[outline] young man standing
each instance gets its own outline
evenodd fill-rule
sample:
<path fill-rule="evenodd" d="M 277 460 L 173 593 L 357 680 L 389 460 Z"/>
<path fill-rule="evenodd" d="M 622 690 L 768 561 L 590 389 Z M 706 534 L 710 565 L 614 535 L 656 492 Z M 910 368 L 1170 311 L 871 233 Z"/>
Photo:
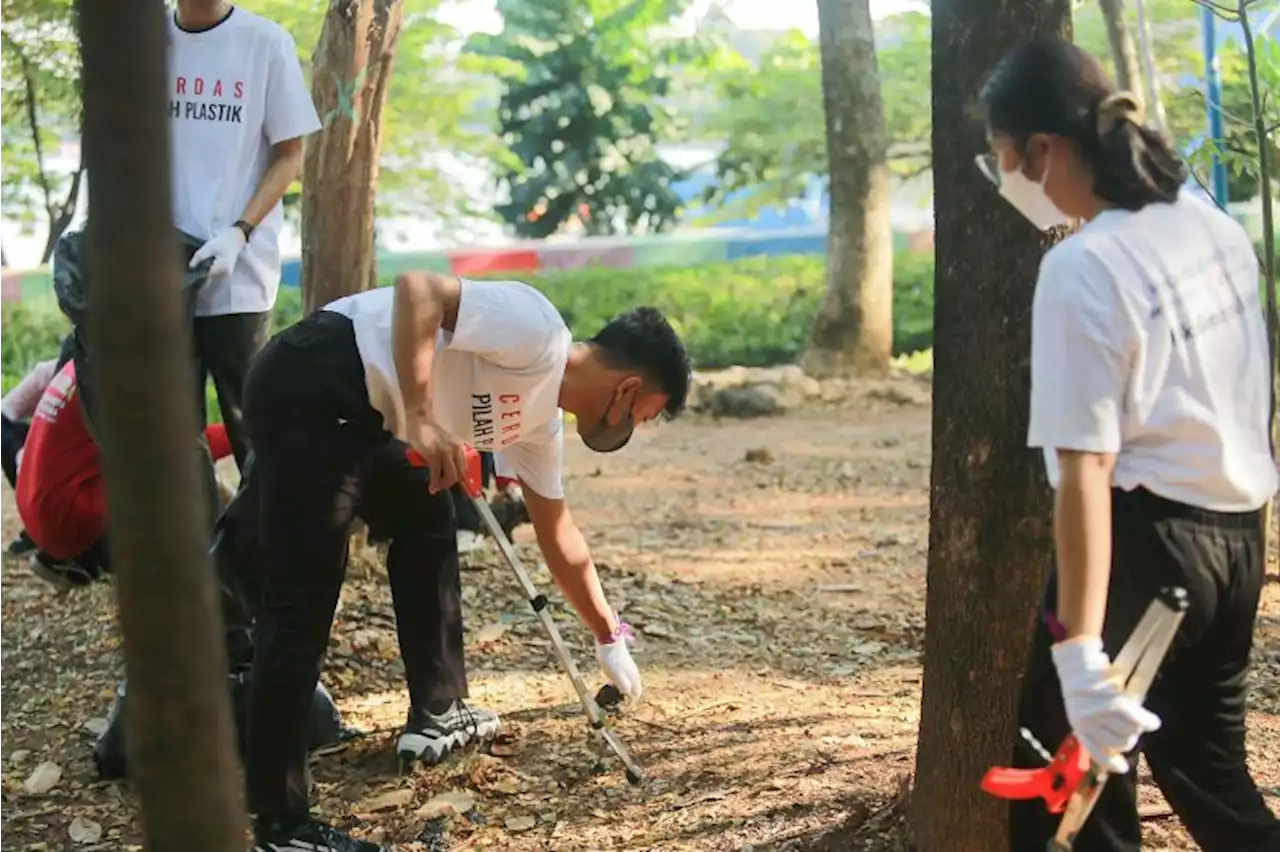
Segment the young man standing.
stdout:
<path fill-rule="evenodd" d="M 281 273 L 278 239 L 283 219 L 281 198 L 302 170 L 303 137 L 321 128 L 298 58 L 294 40 L 280 25 L 221 0 L 179 0 L 171 18 L 169 59 L 174 213 L 177 228 L 207 240 L 190 261 L 192 268 L 212 257 L 209 279 L 198 294 L 193 331 L 197 360 L 197 400 L 201 413 L 205 408 L 204 383 L 212 377 L 238 465 L 243 469 L 247 446 L 242 423 L 241 402 L 248 365 L 266 339 Z"/>
<path fill-rule="evenodd" d="M 519 478 L 540 549 L 563 594 L 595 637 L 600 668 L 624 694 L 639 699 L 641 682 L 626 641 L 629 631 L 609 607 L 585 541 L 564 501 L 562 409 L 575 415 L 578 433 L 591 449 L 609 453 L 627 444 L 635 424 L 676 415 L 685 407 L 691 368 L 681 340 L 657 309 L 640 308 L 616 318 L 589 341 L 575 343 L 558 312 L 542 294 L 524 283 L 463 280 L 415 272 L 384 288 L 340 299 L 269 341 L 248 376 L 244 415 L 256 458 L 248 474 L 259 491 L 265 588 L 253 664 L 246 767 L 249 802 L 260 852 L 325 849 L 335 852 L 377 852 L 382 849 L 310 819 L 303 722 L 325 651 L 345 569 L 349 525 L 359 515 L 378 538 L 390 539 L 388 570 L 412 706 L 397 751 L 434 763 L 452 748 L 496 734 L 499 719 L 487 710 L 468 708 L 455 521 L 449 488 L 466 472 L 464 445 L 499 454 Z M 406 456 L 413 448 L 427 464 L 413 467 Z"/>

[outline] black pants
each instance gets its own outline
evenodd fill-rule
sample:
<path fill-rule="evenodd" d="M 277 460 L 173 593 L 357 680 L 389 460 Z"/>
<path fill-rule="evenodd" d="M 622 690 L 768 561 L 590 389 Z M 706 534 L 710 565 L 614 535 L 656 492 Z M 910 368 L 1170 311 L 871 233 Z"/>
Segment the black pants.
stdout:
<path fill-rule="evenodd" d="M 244 425 L 243 400 L 246 377 L 251 363 L 266 341 L 271 319 L 271 312 L 195 317 L 193 325 L 193 337 L 197 362 L 196 376 L 199 423 L 202 429 L 205 424 L 205 390 L 207 379 L 212 378 L 222 416 L 238 467 L 243 470 L 249 444 Z"/>
<path fill-rule="evenodd" d="M 0 464 L 3 468 L 3 475 L 12 488 L 16 490 L 17 460 L 18 455 L 24 445 L 30 426 L 29 422 L 13 420 L 6 416 L 0 415 Z"/>
<path fill-rule="evenodd" d="M 1191 603 L 1181 628 L 1148 695 L 1147 706 L 1164 720 L 1161 728 L 1140 743 L 1156 782 L 1198 845 L 1206 852 L 1273 852 L 1280 849 L 1280 824 L 1267 808 L 1246 767 L 1246 676 L 1266 556 L 1259 513 L 1221 514 L 1174 503 L 1140 489 L 1132 493 L 1113 492 L 1113 562 L 1104 636 L 1105 649 L 1114 658 L 1161 586 L 1184 586 Z M 1019 722 L 1052 751 L 1070 731 L 1051 654 L 1057 586 L 1051 581 L 1045 617 L 1038 625 L 1021 699 Z M 1110 777 L 1075 846 L 1076 852 L 1126 852 L 1140 849 L 1141 835 L 1137 811 L 1135 773 Z M 1011 804 L 1011 851 L 1041 852 L 1056 829 L 1060 817 L 1048 814 L 1040 800 Z M 1015 765 L 1027 767 L 1043 765 L 1024 744 L 1015 749 Z"/>
<path fill-rule="evenodd" d="M 263 577 L 262 605 L 257 619 L 248 722 L 247 782 L 250 812 L 266 818 L 301 816 L 307 812 L 306 721 L 345 572 L 350 523 L 359 515 L 377 536 L 390 539 L 388 569 L 411 702 L 418 704 L 466 696 L 460 581 L 454 517 L 448 491 L 430 495 L 426 470 L 408 464 L 405 444 L 394 439 L 368 401 L 363 369 L 348 318 L 320 310 L 269 341 L 248 375 L 244 414 L 255 457 L 249 474 L 259 490 Z"/>

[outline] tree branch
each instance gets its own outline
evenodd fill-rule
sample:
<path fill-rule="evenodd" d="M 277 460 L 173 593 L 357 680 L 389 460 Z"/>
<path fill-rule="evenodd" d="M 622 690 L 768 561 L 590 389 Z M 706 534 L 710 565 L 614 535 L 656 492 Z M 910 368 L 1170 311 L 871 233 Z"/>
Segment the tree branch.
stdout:
<path fill-rule="evenodd" d="M 1252 128 L 1253 121 L 1237 115 L 1227 110 L 1220 103 L 1214 108 L 1226 119 L 1234 123 Z M 1203 105 L 1207 108 L 1209 107 L 1207 99 L 1203 91 L 1196 89 L 1190 89 L 1186 96 L 1200 99 Z"/>
<path fill-rule="evenodd" d="M 1214 15 L 1223 20 L 1229 22 L 1239 22 L 1239 12 L 1234 8 L 1222 5 L 1211 0 L 1192 0 L 1192 2 L 1201 7 L 1210 10 Z"/>
<path fill-rule="evenodd" d="M 37 107 L 37 98 L 36 85 L 30 61 L 24 52 L 17 51 L 20 62 L 24 81 L 27 119 L 35 151 L 38 179 L 44 199 L 44 204 L 47 215 L 51 222 L 55 215 L 52 196 L 52 190 L 45 169 Z M 16 47 L 10 39 L 10 49 Z"/>

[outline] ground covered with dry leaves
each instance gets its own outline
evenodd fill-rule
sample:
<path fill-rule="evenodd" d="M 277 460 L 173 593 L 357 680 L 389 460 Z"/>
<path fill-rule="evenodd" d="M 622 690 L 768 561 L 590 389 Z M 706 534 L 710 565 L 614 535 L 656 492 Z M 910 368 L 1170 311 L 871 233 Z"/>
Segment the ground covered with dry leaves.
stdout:
<path fill-rule="evenodd" d="M 392 746 L 407 702 L 385 575 L 370 558 L 356 560 L 343 595 L 324 678 L 346 717 L 367 736 L 314 757 L 320 814 L 406 850 L 782 850 L 903 848 L 897 812 L 912 765 L 918 717 L 927 530 L 929 427 L 926 389 L 918 379 L 899 379 L 900 388 L 867 387 L 839 405 L 811 405 L 778 418 L 719 422 L 696 416 L 641 433 L 624 454 L 596 457 L 571 441 L 567 487 L 579 521 L 590 539 L 610 598 L 639 630 L 638 658 L 648 698 L 637 712 L 614 723 L 650 777 L 642 788 L 630 788 L 612 761 L 600 772 L 580 711 L 539 625 L 492 546 L 468 557 L 464 577 L 472 699 L 502 714 L 507 732 L 490 753 L 457 756 L 438 768 L 399 777 Z M 58 596 L 31 575 L 23 563 L 8 559 L 3 570 L 3 846 L 11 850 L 126 849 L 140 841 L 136 810 L 127 784 L 97 782 L 90 757 L 95 721 L 106 714 L 122 665 L 110 585 Z M 1260 631 L 1251 720 L 1253 768 L 1280 810 L 1280 584 L 1270 584 Z M 1151 790 L 1150 849 L 1193 849 Z M 587 635 L 560 604 L 555 614 L 593 688 L 599 685 Z M 61 773 L 48 792 L 30 793 L 23 784 L 46 761 Z M 11 495 L 5 492 L 4 540 L 16 531 Z M 520 531 L 521 551 L 536 564 L 527 526 Z M 552 579 L 539 567 L 534 581 L 550 592 Z M 846 827 L 837 839 L 822 834 L 833 826 Z"/>

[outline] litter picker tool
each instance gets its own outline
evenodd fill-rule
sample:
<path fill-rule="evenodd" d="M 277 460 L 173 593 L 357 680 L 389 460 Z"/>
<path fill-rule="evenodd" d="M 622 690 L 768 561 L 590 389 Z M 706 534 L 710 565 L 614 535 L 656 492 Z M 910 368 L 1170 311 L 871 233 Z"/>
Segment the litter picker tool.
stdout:
<path fill-rule="evenodd" d="M 623 764 L 627 779 L 633 786 L 643 782 L 643 772 L 619 737 L 607 726 L 604 713 L 587 688 L 580 672 L 561 636 L 551 613 L 548 599 L 538 592 L 517 553 L 483 496 L 480 457 L 475 449 L 466 447 L 467 469 L 461 481 L 464 490 L 472 501 L 485 526 L 499 547 L 505 560 L 516 577 L 528 602 L 543 624 L 558 658 L 571 681 L 594 734 Z M 425 461 L 417 451 L 410 448 L 407 452 L 408 460 L 416 466 L 425 466 Z"/>
<path fill-rule="evenodd" d="M 1050 813 L 1063 815 L 1056 834 L 1048 843 L 1046 852 L 1071 852 L 1075 841 L 1096 803 L 1109 774 L 1103 766 L 1091 760 L 1074 735 L 1067 735 L 1054 756 L 1024 727 L 1020 734 L 1048 765 L 1034 769 L 996 767 L 988 770 L 981 783 L 984 792 L 1009 800 L 1043 799 Z M 1153 600 L 1112 664 L 1111 675 L 1129 695 L 1142 703 L 1184 617 L 1188 604 L 1187 591 L 1177 587 L 1165 587 Z"/>

